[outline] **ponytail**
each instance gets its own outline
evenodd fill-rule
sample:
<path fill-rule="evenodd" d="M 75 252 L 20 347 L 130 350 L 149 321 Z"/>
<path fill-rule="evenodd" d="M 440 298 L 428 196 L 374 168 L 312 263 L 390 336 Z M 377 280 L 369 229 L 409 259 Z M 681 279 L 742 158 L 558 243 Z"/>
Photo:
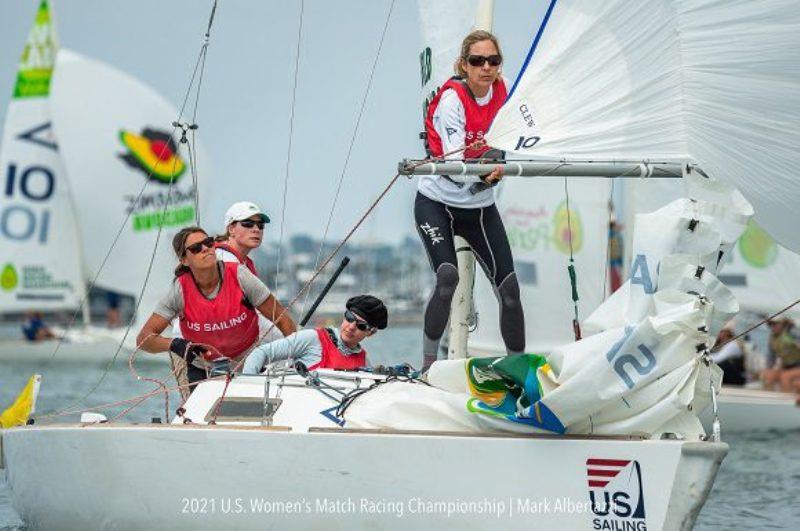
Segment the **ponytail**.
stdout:
<path fill-rule="evenodd" d="M 190 268 L 187 266 L 183 264 L 179 264 L 174 270 L 175 278 L 177 278 L 181 276 L 186 273 L 190 272 Z"/>

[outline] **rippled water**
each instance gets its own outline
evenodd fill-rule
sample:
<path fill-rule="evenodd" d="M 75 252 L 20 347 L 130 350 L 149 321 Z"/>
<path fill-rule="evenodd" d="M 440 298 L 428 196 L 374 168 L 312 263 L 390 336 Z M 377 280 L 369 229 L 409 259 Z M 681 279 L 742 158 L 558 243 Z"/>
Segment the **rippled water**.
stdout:
<path fill-rule="evenodd" d="M 722 466 L 710 496 L 700 515 L 695 530 L 723 530 L 800 529 L 800 431 L 787 432 L 758 432 L 746 434 L 722 434 L 732 448 Z M 152 390 L 152 383 L 136 381 L 130 374 L 126 359 L 118 359 L 98 386 L 98 381 L 109 359 L 108 353 L 98 353 L 97 361 L 75 363 L 67 361 L 74 351 L 87 349 L 73 344 L 63 349 L 45 369 L 41 362 L 3 361 L 3 348 L 0 344 L 0 408 L 10 403 L 33 372 L 43 373 L 38 409 L 40 413 L 61 409 L 81 398 L 93 387 L 98 387 L 84 403 L 88 405 L 106 404 Z M 395 329 L 382 332 L 367 343 L 373 363 L 396 363 L 402 361 L 418 364 L 421 346 L 419 329 Z M 24 528 L 23 524 L 10 506 L 4 479 L 0 473 L 0 530 Z M 126 418 L 133 421 L 148 421 L 155 416 L 164 417 L 164 401 L 151 399 L 129 413 Z M 151 362 L 138 366 L 142 376 L 164 378 L 168 373 L 168 364 Z M 110 417 L 124 410 L 128 406 L 104 407 L 103 412 Z M 171 407 L 177 402 L 173 396 Z"/>

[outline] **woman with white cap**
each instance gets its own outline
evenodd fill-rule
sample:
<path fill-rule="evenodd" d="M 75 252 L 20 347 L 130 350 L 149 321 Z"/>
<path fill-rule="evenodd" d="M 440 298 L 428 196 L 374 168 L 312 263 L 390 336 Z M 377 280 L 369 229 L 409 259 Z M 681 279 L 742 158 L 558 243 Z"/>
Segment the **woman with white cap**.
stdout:
<path fill-rule="evenodd" d="M 227 211 L 225 215 L 225 223 L 226 231 L 224 235 L 217 237 L 215 244 L 217 259 L 227 262 L 238 262 L 246 266 L 254 274 L 258 274 L 252 260 L 248 255 L 254 249 L 260 246 L 262 242 L 265 225 L 271 220 L 255 203 L 243 201 L 234 203 Z"/>
<path fill-rule="evenodd" d="M 270 218 L 255 203 L 244 201 L 233 203 L 225 215 L 225 234 L 215 238 L 216 258 L 221 261 L 239 263 L 247 267 L 254 275 L 259 276 L 252 258 L 248 256 L 251 251 L 259 247 L 262 243 L 265 225 L 270 222 Z M 263 343 L 281 339 L 285 335 L 268 319 L 259 313 L 258 318 L 260 334 Z"/>

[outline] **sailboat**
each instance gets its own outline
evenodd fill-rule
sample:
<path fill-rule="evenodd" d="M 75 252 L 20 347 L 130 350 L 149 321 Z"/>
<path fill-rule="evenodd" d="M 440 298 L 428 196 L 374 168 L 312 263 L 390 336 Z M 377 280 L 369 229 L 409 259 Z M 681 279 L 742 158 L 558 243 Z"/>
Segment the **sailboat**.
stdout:
<path fill-rule="evenodd" d="M 604 2 L 553 0 L 544 21 L 532 35 L 532 52 L 489 136 L 489 143 L 509 151 L 541 145 L 544 160 L 507 162 L 508 185 L 520 174 L 678 176 L 693 184 L 693 197 L 642 219 L 634 290 L 619 309 L 604 301 L 606 331 L 566 345 L 531 370 L 531 393 L 542 393 L 522 410 L 493 410 L 489 394 L 507 401 L 508 395 L 483 386 L 498 384 L 497 373 L 478 358 L 437 361 L 429 375 L 430 385 L 361 372 L 271 368 L 265 375 L 223 378 L 201 383 L 169 426 L 104 423 L 16 428 L 2 433 L 2 450 L 14 506 L 31 527 L 73 529 L 98 526 L 171 528 L 260 528 L 267 524 L 284 529 L 333 528 L 406 529 L 410 527 L 477 529 L 502 522 L 509 529 L 691 529 L 728 448 L 716 432 L 706 436 L 692 409 L 713 401 L 720 374 L 697 351 L 737 308 L 732 295 L 716 278 L 718 253 L 731 247 L 752 213 L 749 203 L 729 186 L 712 184 L 703 173 L 725 181 L 729 167 L 707 143 L 693 144 L 680 109 L 707 93 L 683 92 L 692 83 L 651 91 L 698 57 L 686 51 L 726 51 L 745 44 L 751 52 L 765 47 L 727 40 L 755 8 L 760 12 L 751 33 L 797 39 L 789 27 L 782 32 L 764 20 L 796 17 L 793 11 L 774 14 L 780 2 L 769 2 L 771 9 L 738 5 L 733 16 L 721 17 L 719 5 L 688 1 Z M 405 164 L 407 173 L 480 175 L 486 168 L 469 162 Z M 464 15 L 451 20 L 467 24 L 454 32 L 458 41 L 475 22 L 486 28 L 488 16 L 477 16 L 462 3 L 438 1 Z M 605 83 L 584 94 L 577 82 L 595 75 Z M 737 152 L 760 162 L 766 150 L 737 145 Z M 709 31 L 691 32 L 693 22 L 723 21 Z M 758 212 L 766 206 L 746 185 L 742 190 Z M 340 416 L 342 394 L 363 391 Z M 759 101 L 783 107 L 787 102 L 771 91 Z M 429 40 L 423 50 L 424 65 L 436 55 L 437 45 Z M 73 485 L 66 492 L 39 488 L 42 483 Z M 771 50 L 771 57 L 787 58 L 795 46 Z M 620 63 L 597 61 L 597 49 Z M 657 110 L 679 114 L 658 121 Z M 534 92 L 546 90 L 544 101 Z"/>
<path fill-rule="evenodd" d="M 124 341 L 127 348 L 134 348 L 134 334 L 125 334 L 125 328 L 111 330 L 90 324 L 87 289 L 94 286 L 135 297 L 138 306 L 149 309 L 168 288 L 174 257 L 167 242 L 178 228 L 193 221 L 200 206 L 196 183 L 192 179 L 186 154 L 179 149 L 180 137 L 169 124 L 178 116 L 177 110 L 154 90 L 117 69 L 58 46 L 51 1 L 41 1 L 24 50 L 3 133 L 0 157 L 4 193 L 0 200 L 0 312 L 51 311 L 83 311 L 83 324 L 65 331 L 68 341 L 82 345 L 99 342 L 107 351 Z M 21 341 L 2 342 L 2 359 L 51 358 L 54 345 L 27 345 Z M 92 359 L 96 354 L 80 355 L 81 351 L 96 352 L 97 348 L 70 348 L 70 359 Z M 204 149 L 198 145 L 194 153 L 206 176 L 209 169 Z"/>

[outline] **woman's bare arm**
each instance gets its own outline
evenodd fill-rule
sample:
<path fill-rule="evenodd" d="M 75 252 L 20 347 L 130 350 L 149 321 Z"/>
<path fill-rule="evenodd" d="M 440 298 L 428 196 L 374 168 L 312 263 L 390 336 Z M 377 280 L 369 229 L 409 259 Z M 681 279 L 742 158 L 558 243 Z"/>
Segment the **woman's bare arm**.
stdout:
<path fill-rule="evenodd" d="M 275 324 L 279 330 L 283 333 L 284 337 L 296 332 L 297 328 L 289 313 L 271 293 L 266 300 L 262 304 L 257 307 L 258 311 Z"/>

